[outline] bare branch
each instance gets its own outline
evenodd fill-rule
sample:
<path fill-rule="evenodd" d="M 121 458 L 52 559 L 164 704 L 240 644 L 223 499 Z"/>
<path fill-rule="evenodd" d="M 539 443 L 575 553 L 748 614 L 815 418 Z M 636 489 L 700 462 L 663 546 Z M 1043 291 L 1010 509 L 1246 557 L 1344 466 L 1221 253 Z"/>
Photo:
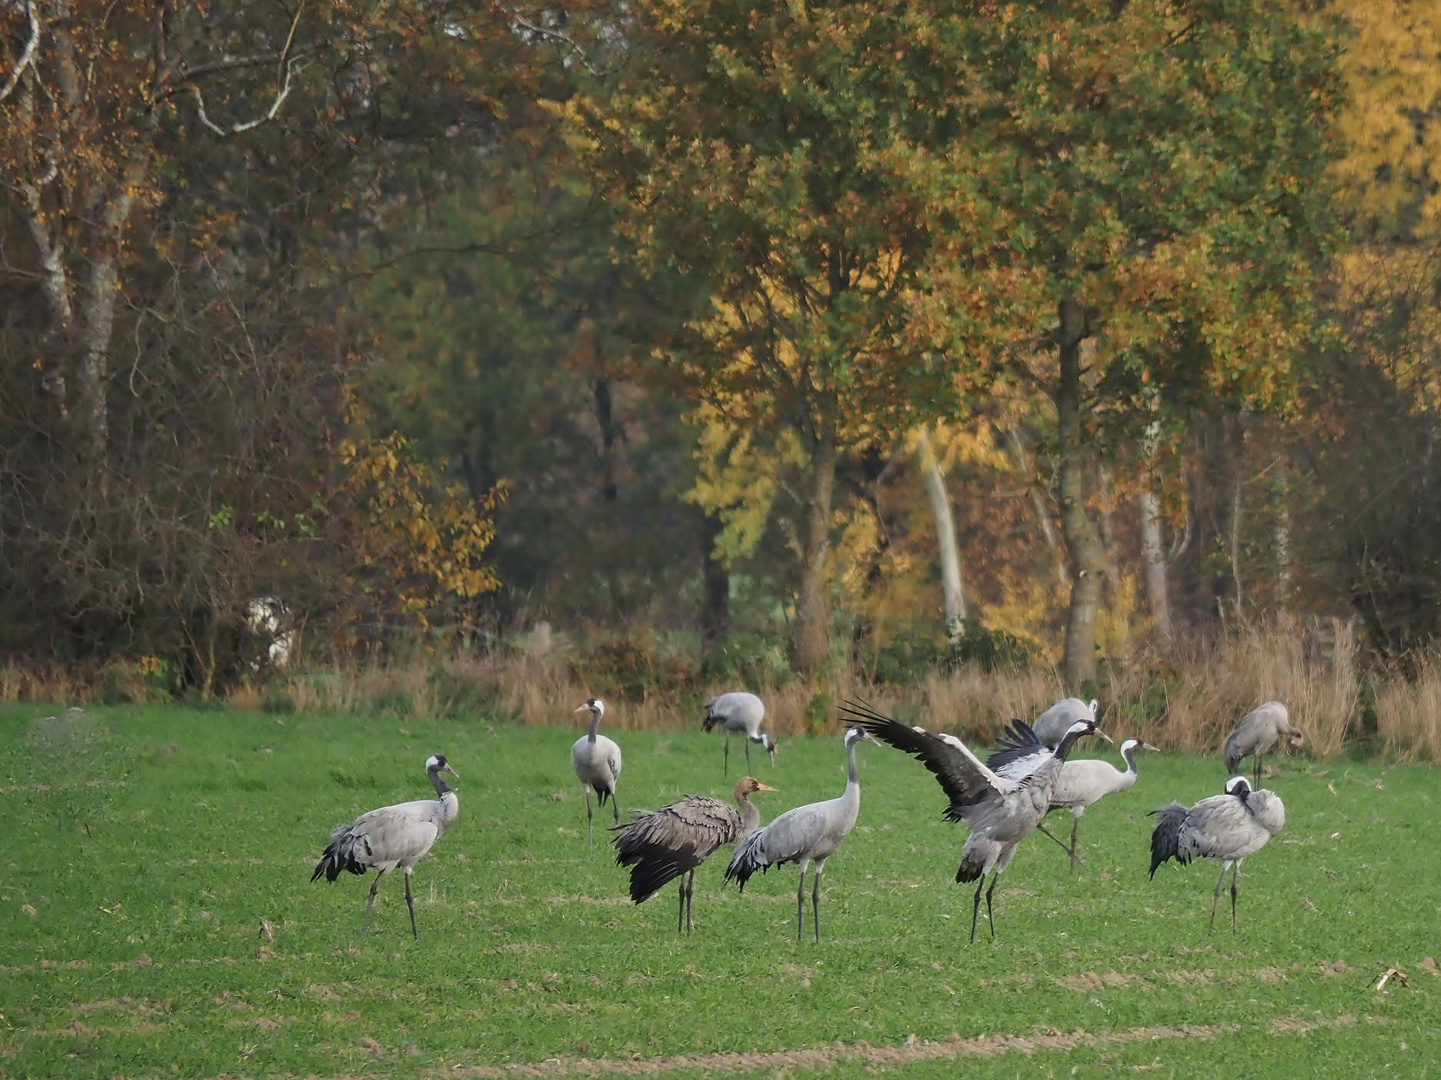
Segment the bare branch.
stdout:
<path fill-rule="evenodd" d="M 303 2 L 298 5 L 288 33 L 285 45 L 277 59 L 276 94 L 268 110 L 260 116 L 251 120 L 232 123 L 228 129 L 220 126 L 210 119 L 205 110 L 203 93 L 192 81 L 189 86 L 196 100 L 198 118 L 209 130 L 222 137 L 243 133 L 259 126 L 273 119 L 287 99 L 291 89 L 291 81 L 295 65 L 301 58 L 293 50 L 295 37 L 304 6 Z M 192 78 L 203 68 L 223 70 L 213 65 L 204 65 L 187 73 L 187 78 Z"/>
<path fill-rule="evenodd" d="M 41 25 L 32 0 L 26 0 L 25 8 L 30 24 L 30 37 L 14 70 L 0 91 L 0 102 L 2 102 L 13 92 L 26 68 L 32 63 L 39 41 L 41 30 Z"/>
<path fill-rule="evenodd" d="M 587 72 L 598 78 L 603 78 L 613 73 L 615 69 L 599 69 L 593 65 L 585 49 L 569 34 L 563 31 L 539 25 L 526 18 L 517 7 L 511 6 L 506 9 L 516 25 L 527 32 L 545 40 L 553 41 L 564 45 L 577 59 Z"/>

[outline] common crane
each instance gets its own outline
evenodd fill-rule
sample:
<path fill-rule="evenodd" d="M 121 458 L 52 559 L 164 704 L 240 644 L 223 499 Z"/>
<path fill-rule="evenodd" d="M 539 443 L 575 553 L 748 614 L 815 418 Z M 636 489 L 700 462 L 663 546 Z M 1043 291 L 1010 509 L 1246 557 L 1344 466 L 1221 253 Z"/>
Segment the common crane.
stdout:
<path fill-rule="evenodd" d="M 1088 808 L 1105 796 L 1126 791 L 1134 785 L 1138 776 L 1135 752 L 1139 750 L 1158 751 L 1156 747 L 1138 738 L 1128 738 L 1121 743 L 1120 752 L 1127 766 L 1124 772 L 1117 770 L 1109 762 L 1098 759 L 1066 760 L 1053 783 L 1048 813 L 1060 809 L 1069 810 L 1074 817 L 1069 848 L 1041 824 L 1037 828 L 1068 852 L 1073 869 L 1078 861 L 1077 836 L 1079 821 Z"/>
<path fill-rule="evenodd" d="M 1245 715 L 1226 740 L 1224 746 L 1225 765 L 1228 772 L 1235 774 L 1243 758 L 1255 755 L 1254 784 L 1260 785 L 1263 755 L 1283 739 L 1288 747 L 1298 748 L 1304 744 L 1304 734 L 1290 725 L 1287 707 L 1279 701 L 1268 701 Z"/>
<path fill-rule="evenodd" d="M 437 794 L 437 800 L 417 800 L 376 809 L 363 814 L 351 823 L 336 828 L 312 875 L 312 883 L 323 874 L 332 884 L 343 870 L 361 876 L 371 867 L 377 870 L 364 911 L 361 930 L 364 935 L 381 878 L 396 867 L 404 871 L 405 895 L 414 937 L 418 939 L 411 887 L 411 875 L 414 864 L 427 853 L 435 842 L 457 819 L 459 808 L 458 795 L 441 776 L 442 771 L 458 777 L 443 755 L 434 755 L 427 759 L 426 770 Z"/>
<path fill-rule="evenodd" d="M 1278 796 L 1266 789 L 1253 790 L 1244 776 L 1235 776 L 1227 782 L 1224 794 L 1207 797 L 1188 809 L 1177 802 L 1151 812 L 1158 817 L 1152 835 L 1151 878 L 1162 863 L 1173 857 L 1183 866 L 1196 856 L 1220 860 L 1222 866 L 1214 894 L 1208 935 L 1213 931 L 1218 901 L 1227 872 L 1234 865 L 1231 887 L 1233 933 L 1236 927 L 1237 881 L 1242 860 L 1258 851 L 1283 829 L 1285 821 L 1284 805 Z"/>
<path fill-rule="evenodd" d="M 1089 703 L 1073 697 L 1058 700 L 1040 714 L 1030 725 L 1036 736 L 1046 746 L 1055 747 L 1074 723 L 1088 719 L 1095 723 L 1098 701 L 1092 698 Z"/>
<path fill-rule="evenodd" d="M 819 883 L 825 864 L 855 825 L 859 813 L 860 795 L 855 752 L 856 742 L 877 741 L 859 727 L 846 731 L 845 742 L 848 772 L 847 784 L 840 798 L 799 806 L 783 813 L 766 826 L 759 828 L 738 846 L 726 870 L 725 881 L 736 880 L 743 892 L 746 883 L 755 872 L 792 862 L 800 864 L 800 878 L 797 894 L 798 918 L 797 937 L 802 938 L 805 876 L 808 867 L 814 862 L 812 898 L 816 941 L 819 941 Z"/>
<path fill-rule="evenodd" d="M 597 733 L 604 710 L 604 704 L 600 698 L 590 698 L 574 712 L 590 711 L 592 717 L 588 733 L 574 743 L 571 752 L 572 766 L 582 785 L 586 801 L 588 825 L 588 846 L 593 849 L 593 810 L 590 795 L 593 788 L 599 804 L 602 808 L 609 797 L 612 804 L 615 824 L 620 824 L 619 811 L 615 796 L 616 785 L 622 768 L 621 748 L 612 740 Z"/>
<path fill-rule="evenodd" d="M 1007 870 L 1021 840 L 1035 830 L 1050 809 L 1051 790 L 1058 772 L 1076 739 L 1095 730 L 1093 718 L 1076 720 L 1053 749 L 1042 743 L 1027 724 L 1016 719 L 1000 742 L 1002 748 L 984 763 L 957 737 L 905 725 L 862 704 L 850 703 L 841 707 L 862 727 L 882 741 L 912 754 L 934 774 L 951 801 L 944 814 L 951 821 L 966 820 L 972 830 L 964 845 L 956 876 L 957 883 L 976 881 L 970 941 L 974 941 L 981 895 L 986 875 L 995 872 L 985 893 L 990 927 L 995 938 L 991 899 L 999 876 Z"/>
<path fill-rule="evenodd" d="M 734 733 L 742 733 L 746 739 L 745 748 L 748 773 L 752 770 L 749 745 L 752 741 L 765 747 L 773 763 L 779 749 L 770 735 L 759 731 L 764 718 L 765 708 L 763 701 L 754 694 L 746 692 L 729 692 L 714 697 L 707 704 L 702 728 L 708 733 L 717 727 L 723 727 L 725 734 L 723 775 L 728 775 L 728 758 L 730 737 Z"/>
<path fill-rule="evenodd" d="M 693 794 L 657 810 L 631 810 L 633 820 L 615 827 L 619 834 L 614 838 L 618 865 L 631 867 L 630 896 L 638 905 L 676 878 L 680 877 L 678 927 L 690 932 L 695 870 L 721 846 L 744 840 L 760 825 L 760 810 L 748 800 L 751 794 L 776 790 L 748 776 L 737 782 L 732 792 L 739 811 L 721 800 Z"/>

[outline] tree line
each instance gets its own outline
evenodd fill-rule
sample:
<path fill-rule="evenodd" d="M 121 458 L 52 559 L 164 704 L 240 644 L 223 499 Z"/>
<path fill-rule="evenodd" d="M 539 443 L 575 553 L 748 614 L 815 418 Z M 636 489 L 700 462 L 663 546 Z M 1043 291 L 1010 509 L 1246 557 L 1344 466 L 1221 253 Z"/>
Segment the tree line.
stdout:
<path fill-rule="evenodd" d="M 814 675 L 845 651 L 864 659 L 1015 647 L 1057 657 L 1077 689 L 1131 648 L 1278 611 L 1358 617 L 1378 650 L 1402 655 L 1437 631 L 1434 186 L 1429 162 L 1441 68 L 1425 3 L 1280 8 L 1255 2 L 1014 4 L 795 3 L 772 9 L 716 0 L 562 6 L 262 3 L 223 13 L 201 4 L 0 3 L 0 516 L 0 645 L 17 660 L 85 663 L 160 656 L 202 694 L 225 688 L 263 654 L 246 614 L 255 597 L 280 597 L 314 649 L 384 648 L 400 632 L 475 640 L 531 623 L 692 634 L 708 663 L 775 652 L 784 668 Z"/>

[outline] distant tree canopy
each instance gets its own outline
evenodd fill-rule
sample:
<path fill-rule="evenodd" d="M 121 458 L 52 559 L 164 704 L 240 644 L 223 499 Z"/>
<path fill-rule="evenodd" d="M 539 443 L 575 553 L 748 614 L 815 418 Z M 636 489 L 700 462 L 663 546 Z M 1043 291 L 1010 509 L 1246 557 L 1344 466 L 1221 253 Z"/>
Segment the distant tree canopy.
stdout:
<path fill-rule="evenodd" d="M 222 688 L 262 652 L 245 628 L 250 599 L 280 597 L 318 648 L 386 644 L 399 631 L 485 630 L 548 621 L 605 634 L 657 627 L 760 679 L 848 662 L 891 672 L 946 656 L 935 498 L 950 499 L 971 624 L 1002 655 L 1056 658 L 1075 691 L 1140 642 L 1277 612 L 1361 618 L 1384 651 L 1416 649 L 1441 632 L 1441 531 L 1437 520 L 1438 290 L 1433 118 L 1441 80 L 1435 0 L 1340 1 L 1300 11 L 1252 1 L 929 5 L 853 0 L 762 8 L 714 0 L 526 6 L 106 5 L 0 4 L 0 539 L 0 649 L 13 658 L 92 662 L 163 655 L 204 692 Z"/>

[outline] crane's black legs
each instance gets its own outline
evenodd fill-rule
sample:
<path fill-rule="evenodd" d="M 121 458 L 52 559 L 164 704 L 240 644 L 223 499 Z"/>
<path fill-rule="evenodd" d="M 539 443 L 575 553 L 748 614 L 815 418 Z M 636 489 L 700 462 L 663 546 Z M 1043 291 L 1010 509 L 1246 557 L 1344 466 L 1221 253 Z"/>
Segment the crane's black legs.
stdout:
<path fill-rule="evenodd" d="M 747 775 L 754 776 L 754 771 L 751 761 L 750 740 L 747 736 L 745 740 L 745 748 L 747 764 Z"/>
<path fill-rule="evenodd" d="M 693 909 L 694 868 L 687 875 L 683 875 L 680 879 L 679 895 L 678 934 L 683 927 L 686 932 L 690 932 L 692 928 L 691 913 Z"/>
<path fill-rule="evenodd" d="M 1053 834 L 1042 825 L 1037 825 L 1038 830 L 1051 839 L 1070 854 L 1070 849 L 1068 849 L 1065 843 L 1061 841 Z"/>
<path fill-rule="evenodd" d="M 1261 780 L 1263 754 L 1257 752 L 1255 759 L 1255 770 L 1253 787 L 1259 789 Z"/>
<path fill-rule="evenodd" d="M 1237 860 L 1233 873 L 1230 894 L 1231 892 L 1233 934 L 1237 930 L 1237 882 L 1241 860 Z"/>
<path fill-rule="evenodd" d="M 988 921 L 990 928 L 992 939 L 995 940 L 994 922 L 992 908 L 992 896 L 999 877 L 999 871 L 992 875 L 991 883 L 985 895 L 987 905 Z"/>
<path fill-rule="evenodd" d="M 583 790 L 586 801 L 588 824 L 588 846 L 593 851 L 593 810 L 591 802 L 590 791 L 589 787 L 583 784 Z"/>
<path fill-rule="evenodd" d="M 983 887 L 985 883 L 985 875 L 983 873 L 978 880 L 973 902 L 973 918 L 970 937 L 970 940 L 973 944 L 977 925 L 979 905 Z"/>
<path fill-rule="evenodd" d="M 1231 868 L 1231 864 L 1223 861 L 1221 871 L 1213 896 L 1213 905 L 1210 924 L 1208 928 L 1208 936 L 1214 931 L 1214 922 L 1220 895 L 1225 879 L 1227 871 Z"/>
<path fill-rule="evenodd" d="M 373 904 L 376 898 L 378 887 L 383 876 L 384 876 L 384 871 L 378 873 L 372 885 L 364 912 L 362 921 L 361 934 L 365 934 L 369 918 Z"/>
<path fill-rule="evenodd" d="M 614 823 L 619 826 L 619 816 L 618 799 L 613 788 L 610 793 L 610 798 L 612 803 Z"/>
<path fill-rule="evenodd" d="M 729 741 L 731 736 L 729 730 L 726 730 L 724 748 L 724 766 L 723 775 L 728 777 L 728 765 Z"/>
<path fill-rule="evenodd" d="M 1076 837 L 1078 826 L 1078 819 L 1073 819 L 1073 826 L 1071 843 L 1069 847 L 1042 825 L 1037 826 L 1038 830 L 1051 839 L 1065 850 L 1069 855 L 1073 872 L 1077 864 L 1081 861 L 1076 849 Z"/>
<path fill-rule="evenodd" d="M 405 882 L 405 897 L 409 911 L 412 926 L 413 936 L 418 941 L 418 931 L 416 927 L 416 923 L 411 886 L 411 872 L 408 867 L 404 872 Z"/>
<path fill-rule="evenodd" d="M 813 876 L 813 889 L 812 894 L 815 934 L 815 940 L 819 942 L 819 885 L 821 873 L 818 867 Z"/>
<path fill-rule="evenodd" d="M 802 938 L 803 924 L 804 890 L 805 868 L 803 864 L 801 871 L 797 894 L 798 914 L 798 921 L 797 938 L 799 942 Z"/>

